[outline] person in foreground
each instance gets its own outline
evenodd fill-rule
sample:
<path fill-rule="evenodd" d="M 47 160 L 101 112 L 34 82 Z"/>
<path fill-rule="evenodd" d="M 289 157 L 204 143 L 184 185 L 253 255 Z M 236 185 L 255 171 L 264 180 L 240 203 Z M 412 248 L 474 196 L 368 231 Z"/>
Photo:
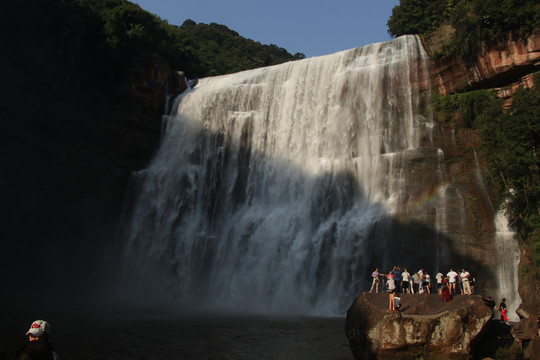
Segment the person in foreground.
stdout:
<path fill-rule="evenodd" d="M 29 341 L 20 349 L 15 358 L 17 360 L 59 360 L 59 356 L 54 349 L 49 343 L 48 340 L 51 328 L 49 323 L 43 320 L 36 320 L 31 325 L 26 334 Z"/>

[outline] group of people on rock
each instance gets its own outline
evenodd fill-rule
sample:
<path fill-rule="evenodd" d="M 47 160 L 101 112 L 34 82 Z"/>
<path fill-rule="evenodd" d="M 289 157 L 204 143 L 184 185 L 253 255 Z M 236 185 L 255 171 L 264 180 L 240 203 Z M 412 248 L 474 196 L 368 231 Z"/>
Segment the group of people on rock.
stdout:
<path fill-rule="evenodd" d="M 399 266 L 394 266 L 394 268 L 386 273 L 381 273 L 377 267 L 371 275 L 372 279 L 372 284 L 369 292 L 379 293 L 379 286 L 382 292 L 405 293 L 418 294 L 435 292 L 432 281 L 431 276 L 422 268 L 411 275 L 405 267 L 402 272 Z M 473 276 L 463 268 L 458 274 L 452 267 L 449 272 L 445 275 L 439 271 L 435 276 L 437 293 L 442 296 L 443 301 L 449 301 L 452 295 L 460 294 L 465 295 L 470 295 L 474 293 L 474 286 L 475 280 Z"/>

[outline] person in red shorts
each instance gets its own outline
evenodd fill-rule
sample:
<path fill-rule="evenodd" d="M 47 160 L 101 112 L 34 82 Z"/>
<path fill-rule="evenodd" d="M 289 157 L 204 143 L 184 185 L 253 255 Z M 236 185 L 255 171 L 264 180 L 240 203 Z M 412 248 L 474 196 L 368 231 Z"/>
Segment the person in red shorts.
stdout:
<path fill-rule="evenodd" d="M 447 302 L 451 300 L 450 293 L 450 289 L 448 284 L 448 280 L 446 277 L 442 279 L 441 297 L 443 301 L 443 302 Z"/>
<path fill-rule="evenodd" d="M 507 315 L 506 299 L 504 298 L 502 298 L 501 302 L 498 307 L 498 309 L 501 313 L 501 320 L 507 324 L 508 325 L 509 325 Z"/>

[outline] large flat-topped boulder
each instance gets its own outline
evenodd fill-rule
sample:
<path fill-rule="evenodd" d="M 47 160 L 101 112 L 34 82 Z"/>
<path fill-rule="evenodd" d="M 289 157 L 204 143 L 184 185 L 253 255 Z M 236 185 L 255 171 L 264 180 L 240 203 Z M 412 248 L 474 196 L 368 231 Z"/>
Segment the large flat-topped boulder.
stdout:
<path fill-rule="evenodd" d="M 492 309 L 486 305 L 480 296 L 455 296 L 452 301 L 444 303 L 439 295 L 433 294 L 401 294 L 401 311 L 388 311 L 389 294 L 379 294 L 365 293 L 358 297 L 348 310 L 345 329 L 355 359 L 376 359 L 380 360 L 393 359 L 415 359 L 424 355 L 445 359 L 468 359 L 471 352 L 471 348 L 480 332 L 492 317 Z"/>

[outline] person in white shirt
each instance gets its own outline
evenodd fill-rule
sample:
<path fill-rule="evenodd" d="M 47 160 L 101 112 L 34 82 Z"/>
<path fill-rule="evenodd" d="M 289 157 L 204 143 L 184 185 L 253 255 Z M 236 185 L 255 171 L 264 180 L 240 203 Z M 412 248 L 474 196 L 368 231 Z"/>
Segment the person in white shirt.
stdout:
<path fill-rule="evenodd" d="M 425 291 L 421 291 L 423 290 L 424 280 L 424 274 L 423 269 L 420 269 L 417 273 L 419 280 L 419 286 L 418 291 L 419 293 L 423 293 Z"/>
<path fill-rule="evenodd" d="M 429 274 L 427 273 L 425 273 L 424 278 L 424 288 L 428 291 L 426 292 L 431 293 L 431 289 L 432 285 L 431 282 L 431 278 Z"/>
<path fill-rule="evenodd" d="M 395 290 L 395 282 L 393 278 L 394 277 L 389 277 L 386 283 L 388 291 L 389 292 L 394 292 Z"/>
<path fill-rule="evenodd" d="M 388 276 L 387 284 L 386 282 L 388 290 L 387 291 L 389 294 L 389 310 L 393 311 L 394 309 L 395 311 L 395 284 L 393 276 L 389 277 Z"/>
<path fill-rule="evenodd" d="M 448 272 L 447 276 L 449 280 L 449 284 L 451 295 L 453 290 L 453 292 L 454 296 L 456 292 L 455 283 L 456 285 L 456 279 L 458 275 L 457 271 L 456 273 L 451 267 L 449 274 Z"/>
<path fill-rule="evenodd" d="M 417 272 L 414 272 L 412 276 L 412 293 L 419 293 L 420 291 L 420 283 L 421 281 L 419 277 Z"/>
<path fill-rule="evenodd" d="M 461 272 L 459 275 L 461 279 L 463 288 L 463 291 L 465 295 L 471 295 L 471 291 L 469 279 L 470 277 L 470 273 L 468 272 L 463 268 L 462 267 Z"/>
<path fill-rule="evenodd" d="M 443 277 L 444 275 L 439 271 L 436 275 L 437 286 L 438 294 L 441 294 L 442 290 L 442 283 Z"/>
<path fill-rule="evenodd" d="M 402 285 L 403 293 L 410 293 L 410 274 L 407 270 L 406 267 L 401 275 L 402 281 Z"/>

